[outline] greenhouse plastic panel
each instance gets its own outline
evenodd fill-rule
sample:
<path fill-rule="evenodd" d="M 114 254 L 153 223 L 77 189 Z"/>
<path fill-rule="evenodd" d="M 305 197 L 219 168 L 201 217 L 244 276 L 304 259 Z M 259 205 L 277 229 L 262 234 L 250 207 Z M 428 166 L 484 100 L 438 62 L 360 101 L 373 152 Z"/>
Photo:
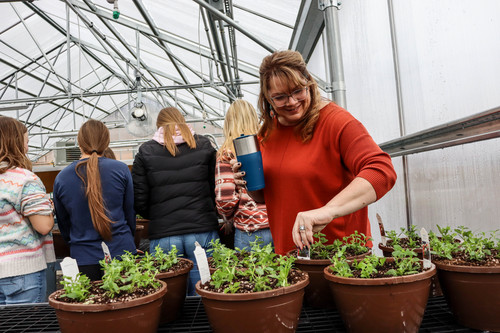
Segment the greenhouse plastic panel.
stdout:
<path fill-rule="evenodd" d="M 5 333 L 38 332 L 58 332 L 59 328 L 55 313 L 48 303 L 38 305 L 0 306 L 0 332 Z M 167 333 L 207 333 L 211 331 L 200 297 L 188 297 L 185 303 L 182 316 L 174 322 L 159 327 L 158 332 Z M 423 321 L 420 328 L 420 332 L 481 332 L 466 328 L 456 323 L 443 297 L 436 297 L 429 299 Z M 345 332 L 342 321 L 338 312 L 332 310 L 316 309 L 305 307 L 302 310 L 297 330 L 296 332 L 308 332 L 312 333 L 327 332 Z"/>

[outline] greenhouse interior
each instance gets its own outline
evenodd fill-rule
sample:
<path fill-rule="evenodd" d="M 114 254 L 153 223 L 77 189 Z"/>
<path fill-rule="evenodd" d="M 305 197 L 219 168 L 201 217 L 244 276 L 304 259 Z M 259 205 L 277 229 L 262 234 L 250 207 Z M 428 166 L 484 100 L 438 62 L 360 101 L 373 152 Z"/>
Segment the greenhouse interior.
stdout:
<path fill-rule="evenodd" d="M 0 332 L 445 332 L 500 332 L 500 109 L 500 2 L 496 0 L 465 1 L 323 0 L 62 0 L 0 1 L 0 119 L 13 118 L 26 127 L 28 138 L 27 157 L 38 180 L 54 212 L 53 229 L 41 232 L 30 219 L 21 192 L 15 204 L 9 201 L 9 170 L 28 167 L 9 154 L 7 133 L 0 137 L 0 183 Z M 212 168 L 219 172 L 219 153 L 224 148 L 226 115 L 237 100 L 244 100 L 255 108 L 263 132 L 246 133 L 260 142 L 266 182 L 264 203 L 241 183 L 237 170 L 226 161 L 234 189 L 252 201 L 251 211 L 261 204 L 269 211 L 270 244 L 293 252 L 270 254 L 263 245 L 248 252 L 235 247 L 235 232 L 250 237 L 261 229 L 239 229 L 236 215 L 222 216 L 220 204 L 211 199 L 220 179 L 209 178 L 213 190 L 203 198 L 209 201 L 217 223 L 214 230 L 221 244 L 211 244 L 209 250 L 194 260 L 180 282 L 152 276 L 155 293 L 131 301 L 150 308 L 132 309 L 120 303 L 107 304 L 107 310 L 121 317 L 101 312 L 96 324 L 90 324 L 95 300 L 71 303 L 77 310 L 60 305 L 83 275 L 77 275 L 80 248 L 70 222 L 63 226 L 61 208 L 72 199 L 57 196 L 57 190 L 71 192 L 69 169 L 80 177 L 76 163 L 85 159 L 90 173 L 94 152 L 100 157 L 104 152 L 79 145 L 81 126 L 95 119 L 109 131 L 109 145 L 120 164 L 108 164 L 110 172 L 125 164 L 131 172 L 122 176 L 129 180 L 136 207 L 124 207 L 136 220 L 129 234 L 134 238 L 137 262 L 151 260 L 148 252 L 180 232 L 164 232 L 154 214 L 141 216 L 138 210 L 138 192 L 154 201 L 153 195 L 188 201 L 185 194 L 160 194 L 156 183 L 142 188 L 141 179 L 168 181 L 179 176 L 187 166 L 169 169 L 170 177 L 158 178 L 146 163 L 152 142 L 167 152 L 167 128 L 156 124 L 165 108 L 176 108 L 198 142 L 195 149 L 176 124 L 182 143 L 201 152 L 202 141 L 212 153 Z M 315 133 L 339 127 L 313 126 L 311 144 L 300 142 L 302 150 L 284 155 L 281 136 L 290 125 L 304 131 L 305 113 L 316 112 L 318 124 L 326 122 L 326 110 L 312 107 L 313 92 L 320 94 L 319 103 L 358 122 L 378 151 L 376 156 L 390 165 L 385 185 L 374 185 L 366 175 L 386 172 L 375 165 L 351 171 L 354 157 L 335 150 L 345 141 L 324 143 L 322 158 L 316 161 Z M 321 242 L 318 218 L 306 214 L 327 207 L 358 180 L 370 190 L 354 210 L 334 216 L 343 218 L 362 212 L 367 228 L 361 245 L 369 252 L 346 259 L 335 253 L 314 264 L 313 251 Z M 406 300 L 383 313 L 380 305 L 375 317 L 368 318 L 372 296 L 350 281 L 348 291 L 340 290 L 341 280 L 380 280 L 342 277 L 331 273 L 341 262 L 352 268 L 366 256 L 390 261 L 394 278 L 417 276 L 409 283 L 424 291 L 424 296 L 416 296 L 394 282 L 380 283 L 392 287 L 389 297 L 376 290 L 373 302 L 380 304 Z M 42 301 L 11 302 L 13 278 L 37 271 L 22 272 L 12 264 L 28 251 L 34 253 L 44 247 L 55 248 L 54 258 L 40 267 L 47 289 Z M 265 58 L 289 50 L 299 52 L 310 74 L 294 72 L 306 81 L 289 82 L 284 91 L 274 80 L 262 79 Z M 88 193 L 90 186 L 82 193 L 93 234 L 97 235 L 105 280 L 115 261 L 115 245 L 106 246 Z M 259 276 L 251 283 L 256 294 L 270 293 L 283 298 L 271 305 L 259 303 L 268 296 L 257 296 L 256 311 L 244 302 L 252 292 L 235 291 L 243 282 L 218 281 L 228 275 Z M 343 256 L 364 229 L 336 224 L 332 214 L 326 222 L 343 244 Z M 278 199 L 278 186 L 287 198 L 330 190 L 328 200 L 303 199 L 317 204 L 306 212 L 293 206 L 302 198 L 291 198 L 288 205 L 269 202 Z M 455 267 L 447 268 L 453 253 L 475 251 L 458 280 L 451 281 Z M 420 273 L 398 273 L 400 258 L 415 236 L 419 241 L 409 247 Z M 295 102 L 303 116 L 292 125 L 281 122 L 292 117 L 284 109 Z M 285 157 L 302 161 L 279 177 L 277 164 Z M 272 292 L 268 286 L 256 289 L 263 280 L 276 282 L 285 273 L 281 292 Z M 34 232 L 29 241 L 12 236 L 20 223 Z M 257 254 L 266 252 L 273 260 L 265 269 L 256 268 Z M 340 173 L 349 174 L 353 183 L 322 184 L 325 178 L 341 179 Z M 104 177 L 99 212 L 109 212 Z M 229 301 L 228 308 L 212 288 L 218 282 Z M 185 292 L 194 271 L 197 275 L 196 293 Z M 485 298 L 460 305 L 457 301 L 483 292 Z M 326 155 L 332 151 L 340 156 L 343 172 Z M 481 272 L 470 271 L 483 258 L 491 259 Z M 250 253 L 249 266 L 243 266 L 247 259 L 229 260 L 240 253 Z M 183 149 L 178 157 L 170 154 L 166 164 L 182 159 Z M 68 222 L 80 211 L 67 208 Z M 301 281 L 293 284 L 285 266 Z M 50 299 L 62 289 L 66 293 L 57 300 Z M 198 158 L 193 164 L 197 168 L 206 162 Z M 17 210 L 20 221 L 8 219 Z M 387 327 L 390 316 L 400 321 Z M 328 138 L 339 138 L 342 134 L 330 132 Z M 312 172 L 309 183 L 299 180 Z M 472 275 L 482 280 L 465 283 Z M 41 244 L 35 249 L 28 245 L 37 241 Z M 207 243 L 193 251 L 207 250 Z M 61 261 L 77 257 L 73 264 Z M 177 302 L 178 309 L 165 309 Z M 193 188 L 187 184 L 179 193 Z M 120 284 L 129 278 L 122 274 Z M 354 295 L 364 295 L 358 302 Z"/>

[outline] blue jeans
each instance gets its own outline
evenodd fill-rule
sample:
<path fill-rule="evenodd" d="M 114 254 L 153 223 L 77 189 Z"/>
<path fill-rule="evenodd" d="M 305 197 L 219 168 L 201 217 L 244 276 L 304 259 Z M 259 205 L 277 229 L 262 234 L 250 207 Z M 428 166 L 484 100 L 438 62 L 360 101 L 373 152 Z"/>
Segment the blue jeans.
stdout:
<path fill-rule="evenodd" d="M 156 239 L 150 239 L 150 253 L 155 253 L 155 246 L 160 245 L 164 252 L 170 251 L 172 245 L 175 245 L 178 251 L 178 255 L 193 261 L 194 265 L 193 269 L 190 271 L 188 281 L 188 287 L 187 296 L 197 296 L 195 286 L 200 279 L 200 275 L 194 253 L 196 240 L 206 251 L 211 246 L 209 244 L 211 240 L 220 239 L 216 230 L 213 231 L 200 233 L 194 233 L 172 236 Z"/>
<path fill-rule="evenodd" d="M 250 250 L 251 247 L 250 242 L 254 242 L 257 236 L 258 236 L 262 242 L 261 246 L 264 246 L 270 243 L 273 244 L 272 236 L 269 228 L 263 229 L 258 230 L 254 232 L 248 232 L 235 228 L 234 243 L 234 247 L 241 249 L 246 248 L 246 250 Z"/>
<path fill-rule="evenodd" d="M 24 275 L 2 278 L 0 280 L 0 305 L 18 304 L 27 303 L 40 303 L 46 301 L 46 291 L 47 287 L 46 280 L 46 269 L 37 272 Z"/>

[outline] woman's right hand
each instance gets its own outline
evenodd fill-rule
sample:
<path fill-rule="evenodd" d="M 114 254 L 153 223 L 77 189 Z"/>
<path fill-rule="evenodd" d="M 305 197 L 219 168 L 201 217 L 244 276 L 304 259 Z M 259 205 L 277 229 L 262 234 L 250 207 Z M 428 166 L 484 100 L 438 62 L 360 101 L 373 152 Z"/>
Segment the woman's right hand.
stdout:
<path fill-rule="evenodd" d="M 239 171 L 241 167 L 241 163 L 236 160 L 237 159 L 232 159 L 231 161 L 230 159 L 230 164 L 233 171 L 234 180 L 237 187 L 246 187 L 247 182 L 242 178 L 246 175 L 244 171 Z M 247 191 L 247 192 L 253 200 L 259 203 L 264 203 L 265 201 L 263 190 L 261 189 L 262 190 L 251 191 Z"/>
<path fill-rule="evenodd" d="M 231 167 L 233 172 L 234 179 L 237 186 L 242 186 L 242 187 L 246 186 L 246 182 L 243 178 L 245 174 L 245 172 L 243 171 L 239 171 L 241 167 L 241 163 L 239 162 L 235 159 L 231 159 L 230 162 Z"/>

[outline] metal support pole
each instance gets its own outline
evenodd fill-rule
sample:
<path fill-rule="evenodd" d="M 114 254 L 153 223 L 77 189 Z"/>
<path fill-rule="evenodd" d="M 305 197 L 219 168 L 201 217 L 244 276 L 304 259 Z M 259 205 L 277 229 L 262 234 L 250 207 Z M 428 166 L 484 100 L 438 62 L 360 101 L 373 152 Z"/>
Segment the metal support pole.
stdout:
<path fill-rule="evenodd" d="M 401 87 L 401 83 L 399 63 L 399 56 L 395 24 L 393 2 L 392 0 L 387 0 L 391 38 L 393 59 L 395 78 L 399 121 L 400 133 L 401 137 L 406 135 L 406 130 L 404 114 L 404 107 Z M 407 156 L 402 156 L 403 176 L 404 184 L 405 200 L 407 224 L 408 230 L 412 225 L 412 215 L 411 192 L 411 187 L 409 179 L 409 170 Z"/>
<path fill-rule="evenodd" d="M 338 13 L 341 3 L 335 0 L 319 0 L 319 9 L 324 12 L 325 28 L 328 50 L 330 80 L 330 84 L 326 87 L 327 92 L 331 94 L 332 100 L 338 105 L 346 109 L 346 91 L 344 78 L 342 54 L 338 17 Z"/>
<path fill-rule="evenodd" d="M 72 94 L 71 79 L 71 54 L 70 50 L 71 46 L 70 44 L 71 40 L 70 27 L 70 9 L 68 4 L 66 4 L 66 39 L 67 51 L 66 49 L 67 55 L 67 69 L 68 95 L 70 98 Z"/>

